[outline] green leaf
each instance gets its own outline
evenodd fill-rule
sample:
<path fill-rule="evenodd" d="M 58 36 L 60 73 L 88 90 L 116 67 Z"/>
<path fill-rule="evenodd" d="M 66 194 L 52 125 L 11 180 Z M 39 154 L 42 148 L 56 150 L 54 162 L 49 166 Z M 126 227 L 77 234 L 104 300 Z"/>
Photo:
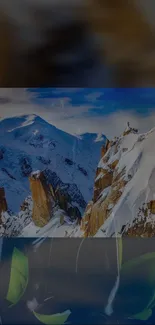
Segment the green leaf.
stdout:
<path fill-rule="evenodd" d="M 121 265 L 120 276 L 120 284 L 116 296 L 114 303 L 114 309 L 119 312 L 123 313 L 125 317 L 130 317 L 130 316 L 139 314 L 141 311 L 150 309 L 154 306 L 155 302 L 155 252 L 152 253 L 144 254 L 125 263 Z"/>
<path fill-rule="evenodd" d="M 11 272 L 10 277 L 9 286 L 6 299 L 13 304 L 13 305 L 17 303 L 23 295 L 27 286 L 28 282 L 28 258 L 20 251 L 16 248 L 14 248 L 13 255 L 12 254 Z"/>
<path fill-rule="evenodd" d="M 152 260 L 155 264 L 155 252 L 151 253 L 145 254 L 131 260 L 130 260 L 124 264 L 123 265 L 122 271 L 125 272 L 135 268 L 138 266 L 143 265 L 149 262 L 152 262 Z M 150 276 L 154 278 L 155 280 L 155 275 L 154 271 L 153 273 L 151 272 Z"/>
<path fill-rule="evenodd" d="M 70 310 L 69 310 L 65 311 L 65 312 L 52 315 L 49 315 L 39 314 L 33 311 L 34 314 L 37 319 L 41 322 L 47 325 L 60 325 L 64 324 L 70 315 L 71 314 Z"/>
<path fill-rule="evenodd" d="M 152 297 L 148 304 L 147 308 L 151 309 L 154 308 L 155 304 L 155 292 L 154 292 Z"/>
<path fill-rule="evenodd" d="M 137 314 L 131 317 L 128 318 L 131 319 L 132 319 L 145 321 L 149 319 L 152 315 L 152 309 L 147 309 L 143 310 L 143 312 Z"/>

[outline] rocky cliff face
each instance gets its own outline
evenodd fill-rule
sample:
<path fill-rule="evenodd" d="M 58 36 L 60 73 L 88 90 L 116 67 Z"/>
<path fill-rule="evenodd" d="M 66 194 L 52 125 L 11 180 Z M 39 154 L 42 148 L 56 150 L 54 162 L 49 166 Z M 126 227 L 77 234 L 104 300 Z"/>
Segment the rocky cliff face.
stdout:
<path fill-rule="evenodd" d="M 32 219 L 35 225 L 39 227 L 44 227 L 50 220 L 54 216 L 55 212 L 55 208 L 58 207 L 69 217 L 70 221 L 75 221 L 76 219 L 79 223 L 81 219 L 81 213 L 77 206 L 72 205 L 72 199 L 69 194 L 62 191 L 61 187 L 58 186 L 55 188 L 48 182 L 45 176 L 44 172 L 37 171 L 32 173 L 29 179 L 30 181 L 30 186 L 32 194 L 33 208 L 32 215 Z M 20 209 L 25 210 L 25 201 Z M 63 222 L 62 217 L 61 219 L 61 225 Z"/>
<path fill-rule="evenodd" d="M 155 180 L 155 168 L 154 164 L 155 152 L 155 129 L 145 134 L 138 134 L 138 130 L 130 127 L 128 123 L 127 128 L 121 136 L 108 143 L 101 151 L 101 158 L 96 171 L 96 177 L 94 183 L 94 192 L 92 201 L 88 204 L 83 217 L 81 225 L 81 229 L 84 236 L 111 237 L 121 233 L 124 236 L 137 236 L 150 237 L 155 235 L 155 188 L 154 184 Z"/>
<path fill-rule="evenodd" d="M 101 146 L 105 143 L 106 138 L 103 134 L 99 136 L 93 133 L 84 134 L 79 137 L 68 134 L 58 129 L 38 116 L 32 114 L 4 119 L 0 121 L 0 136 L 1 140 L 0 147 L 0 187 L 4 187 L 7 194 L 7 202 L 9 207 L 13 213 L 17 214 L 23 201 L 30 195 L 29 178 L 32 172 L 36 170 L 44 171 L 46 178 L 55 189 L 58 184 L 62 191 L 70 195 L 74 204 L 77 204 L 82 214 L 86 207 L 86 203 L 91 199 L 93 191 L 93 185 L 96 166 L 99 159 Z"/>
<path fill-rule="evenodd" d="M 32 199 L 30 196 L 26 198 L 21 207 L 21 209 L 17 215 L 13 215 L 10 211 L 2 211 L 1 214 L 0 233 L 0 236 L 7 237 L 15 237 L 19 236 L 23 228 L 27 226 L 32 220 Z"/>
<path fill-rule="evenodd" d="M 74 205 L 77 205 L 81 211 L 82 212 L 86 207 L 86 203 L 83 196 L 81 192 L 78 188 L 76 184 L 72 183 L 64 183 L 57 174 L 57 173 L 50 170 L 51 169 L 46 168 L 43 172 L 45 177 L 48 184 L 52 186 L 53 190 L 58 193 L 61 192 L 61 195 L 66 197 L 67 195 L 68 201 Z M 59 192 L 58 190 L 59 188 Z"/>
<path fill-rule="evenodd" d="M 33 207 L 32 218 L 36 226 L 41 227 L 45 226 L 49 221 L 52 215 L 52 211 L 54 207 L 55 203 L 54 199 L 53 194 L 50 188 L 47 184 L 46 179 L 43 173 L 38 171 L 31 174 L 30 179 L 29 177 L 30 182 L 30 186 L 32 194 L 33 203 Z"/>
<path fill-rule="evenodd" d="M 73 202 L 74 196 L 70 196 L 68 192 L 63 191 L 65 187 L 61 184 L 56 182 L 54 186 L 52 184 L 53 194 L 50 189 L 50 193 L 58 208 L 57 212 L 53 207 L 53 215 L 50 222 L 51 226 L 49 236 L 56 235 L 61 237 L 65 236 L 72 237 L 114 237 L 118 235 L 133 237 L 155 237 L 155 128 L 144 134 L 139 134 L 137 129 L 131 128 L 129 124 L 120 137 L 116 137 L 111 141 L 107 141 L 101 149 L 101 158 L 97 166 L 94 184 L 94 189 L 92 199 L 87 205 L 82 220 L 76 204 L 73 207 Z M 57 231 L 53 228 L 52 220 L 58 224 Z M 24 233 L 24 236 L 29 236 L 29 229 L 27 228 Z M 73 221 L 78 220 L 79 226 L 76 221 L 73 227 Z M 45 218 L 47 223 L 49 219 Z M 50 185 L 50 178 L 48 178 L 49 182 Z"/>
<path fill-rule="evenodd" d="M 114 237 L 118 235 L 133 237 L 155 237 L 155 128 L 144 134 L 139 134 L 137 130 L 128 125 L 126 129 L 120 137 L 116 137 L 111 141 L 107 140 L 101 150 L 101 158 L 96 169 L 92 199 L 86 206 L 82 196 L 80 192 L 74 184 L 67 183 L 63 183 L 56 173 L 47 169 L 41 172 L 33 172 L 29 178 L 32 195 L 30 199 L 24 201 L 21 207 L 20 213 L 16 216 L 9 216 L 8 213 L 1 211 L 4 227 L 0 232 L 10 234 L 13 228 L 13 234 L 18 234 L 22 232 L 22 236 L 44 236 L 51 237 L 55 236 L 62 237 L 66 236 L 73 237 L 89 236 L 100 237 Z M 4 211 L 7 207 L 4 197 L 4 191 L 1 189 L 1 206 Z M 80 211 L 85 208 L 85 212 Z M 47 223 L 49 227 L 44 227 Z"/>
<path fill-rule="evenodd" d="M 28 196 L 23 202 L 20 207 L 19 213 L 15 215 L 10 211 L 8 211 L 5 195 L 4 189 L 0 188 L 0 236 L 8 237 L 25 236 L 38 236 L 39 230 L 44 236 L 44 229 L 46 231 L 46 227 L 47 223 L 57 234 L 56 229 L 62 226 L 61 238 L 63 237 L 67 228 L 73 225 L 73 227 L 80 224 L 81 220 L 81 213 L 76 202 L 74 203 L 74 192 L 70 197 L 69 192 L 65 191 L 66 187 L 64 188 L 59 185 L 63 185 L 58 182 L 56 187 L 53 187 L 49 180 L 45 171 L 36 171 L 31 173 L 29 179 L 31 191 L 32 196 Z M 51 231 L 51 237 L 53 234 Z M 26 233 L 24 232 L 26 228 Z"/>
<path fill-rule="evenodd" d="M 96 172 L 96 176 L 94 184 L 94 188 L 93 201 L 89 203 L 84 215 L 84 219 L 82 225 L 82 229 L 84 232 L 84 236 L 94 236 L 107 218 L 110 214 L 113 208 L 118 201 L 122 193 L 122 191 L 125 185 L 125 181 L 122 180 L 123 173 L 118 174 L 116 168 L 119 161 L 117 157 L 116 157 L 118 153 L 119 149 L 119 145 L 118 140 L 108 142 L 104 149 L 102 146 L 102 157 L 98 165 Z"/>
<path fill-rule="evenodd" d="M 140 208 L 136 217 L 131 224 L 124 227 L 123 232 L 123 236 L 134 237 L 147 237 L 145 238 L 154 237 L 155 235 L 155 200 L 152 200 L 146 203 L 143 203 L 142 207 Z"/>
<path fill-rule="evenodd" d="M 6 201 L 4 188 L 0 188 L 0 217 L 2 213 L 3 212 L 7 211 L 8 207 L 7 206 L 7 202 Z"/>

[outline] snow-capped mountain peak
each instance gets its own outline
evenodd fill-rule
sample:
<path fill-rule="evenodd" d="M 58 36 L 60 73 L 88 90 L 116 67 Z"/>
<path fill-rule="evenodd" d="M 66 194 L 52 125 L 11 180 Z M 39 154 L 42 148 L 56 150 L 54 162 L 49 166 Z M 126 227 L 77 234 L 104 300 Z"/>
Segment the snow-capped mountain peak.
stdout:
<path fill-rule="evenodd" d="M 22 115 L 6 118 L 1 119 L 0 123 L 1 127 L 1 131 L 2 129 L 6 132 L 12 132 L 10 131 L 20 127 L 29 125 L 35 123 L 36 120 L 38 119 L 43 120 L 40 117 L 34 114 L 29 114 L 31 115 Z"/>
<path fill-rule="evenodd" d="M 102 133 L 83 133 L 85 134 L 81 134 L 81 138 L 82 140 L 90 142 L 90 141 L 93 142 L 105 142 L 106 140 L 106 136 Z"/>
<path fill-rule="evenodd" d="M 4 187 L 9 208 L 14 212 L 18 212 L 21 204 L 30 193 L 28 178 L 32 171 L 38 170 L 42 171 L 46 169 L 46 173 L 53 183 L 59 182 L 64 187 L 73 192 L 77 201 L 86 202 L 91 198 L 93 191 L 93 187 L 94 175 L 100 154 L 101 144 L 107 140 L 104 136 L 102 142 L 93 142 L 98 135 L 86 133 L 88 134 L 80 139 L 57 128 L 35 114 L 29 115 L 24 115 L 7 118 L 0 121 L 0 187 Z"/>
<path fill-rule="evenodd" d="M 30 115 L 24 115 L 20 117 L 18 121 L 19 121 L 19 126 L 16 127 L 12 129 L 8 130 L 8 132 L 11 132 L 18 128 L 25 127 L 29 125 L 31 125 L 36 122 L 38 121 L 36 120 L 44 121 L 36 115 L 34 114 Z"/>
<path fill-rule="evenodd" d="M 104 144 L 96 171 L 94 184 L 93 195 L 86 208 L 83 214 L 81 225 L 65 223 L 59 228 L 61 211 L 58 210 L 47 226 L 37 232 L 42 236 L 48 236 L 89 237 L 89 236 L 102 237 L 128 236 L 145 237 L 150 237 L 155 236 L 155 158 L 155 128 L 144 134 L 139 134 L 137 130 L 128 125 L 124 132 L 120 137 L 116 137 L 111 141 L 106 140 L 106 144 Z M 23 236 L 29 236 L 30 232 L 35 237 L 36 229 L 34 226 L 29 224 L 22 233 Z M 87 143 L 89 135 L 85 133 L 84 138 Z M 89 137 L 92 139 L 92 135 Z"/>
<path fill-rule="evenodd" d="M 37 228 L 30 220 L 30 216 L 28 212 L 23 217 L 27 225 L 22 231 L 21 236 L 62 236 L 76 237 L 87 236 L 103 237 L 126 236 L 150 237 L 155 236 L 155 150 L 155 127 L 146 133 L 139 134 L 137 130 L 128 126 L 120 137 L 115 137 L 112 141 L 94 142 L 95 135 L 86 133 L 79 140 L 74 137 L 73 146 L 73 157 L 67 156 L 66 158 L 62 157 L 60 167 L 53 172 L 53 168 L 44 170 L 43 174 L 47 182 L 52 185 L 55 194 L 58 190 L 62 198 L 66 192 L 69 194 L 72 204 L 72 210 L 78 208 L 82 216 L 81 224 L 74 223 L 64 212 L 60 206 L 55 207 L 53 216 L 47 225 L 41 229 Z M 94 152 L 97 145 L 99 157 L 94 180 L 90 179 L 89 173 L 92 172 L 92 163 Z M 94 186 L 90 188 L 90 194 L 87 200 L 85 194 L 92 182 Z M 70 171 L 68 175 L 70 182 L 64 182 L 64 169 L 65 174 Z M 41 168 L 37 168 L 35 173 L 32 171 L 30 175 L 40 175 Z M 89 156 L 89 160 L 86 160 L 85 152 Z M 70 203 L 68 203 L 67 211 L 70 211 Z M 82 157 L 82 161 L 78 161 L 78 156 Z M 63 218 L 64 224 L 60 223 Z M 87 148 L 94 150 L 91 152 Z M 61 145 L 57 154 L 60 152 Z M 79 177 L 81 172 L 81 179 Z M 74 177 L 73 180 L 70 176 Z"/>
<path fill-rule="evenodd" d="M 95 141 L 96 142 L 101 142 L 105 140 L 105 135 L 104 137 L 103 133 L 98 133 L 96 138 Z"/>

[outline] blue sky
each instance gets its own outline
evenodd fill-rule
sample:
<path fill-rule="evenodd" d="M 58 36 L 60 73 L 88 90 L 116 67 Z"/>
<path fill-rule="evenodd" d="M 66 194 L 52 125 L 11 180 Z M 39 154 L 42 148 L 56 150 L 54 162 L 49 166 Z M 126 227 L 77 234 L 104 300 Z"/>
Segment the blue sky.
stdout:
<path fill-rule="evenodd" d="M 90 109 L 89 114 L 96 115 L 104 115 L 113 113 L 120 109 L 125 110 L 135 110 L 137 113 L 146 115 L 155 108 L 155 88 L 144 88 L 138 89 L 132 88 L 128 89 L 122 88 L 69 88 L 39 88 L 37 89 L 28 89 L 29 92 L 36 94 L 35 102 L 41 105 L 45 104 L 46 100 L 51 99 L 68 98 L 73 107 L 73 108 L 81 105 L 92 105 L 93 103 L 94 108 Z"/>
<path fill-rule="evenodd" d="M 70 133 L 98 132 L 102 132 L 110 137 L 117 135 L 125 128 L 127 120 L 135 127 L 139 127 L 141 131 L 145 131 L 155 126 L 155 88 L 149 88 L 130 89 L 112 88 L 111 89 L 105 88 L 44 88 L 10 89 L 5 88 L 0 90 L 0 115 L 3 117 L 34 113 L 40 116 L 59 128 Z"/>

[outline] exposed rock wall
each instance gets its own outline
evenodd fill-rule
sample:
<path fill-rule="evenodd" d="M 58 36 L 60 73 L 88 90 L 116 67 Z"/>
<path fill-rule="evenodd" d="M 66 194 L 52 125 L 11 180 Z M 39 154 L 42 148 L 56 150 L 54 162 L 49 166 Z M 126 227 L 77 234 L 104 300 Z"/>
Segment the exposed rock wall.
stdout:
<path fill-rule="evenodd" d="M 134 237 L 147 237 L 145 238 L 155 237 L 155 200 L 152 200 L 148 202 L 143 204 L 142 208 L 139 209 L 139 212 L 137 216 L 131 225 L 125 228 L 123 232 L 123 236 Z"/>
<path fill-rule="evenodd" d="M 0 190 L 0 217 L 1 215 L 1 213 L 7 211 L 8 209 L 7 202 L 5 196 L 5 191 L 3 187 L 1 187 Z M 1 218 L 0 219 L 1 221 Z"/>
<path fill-rule="evenodd" d="M 101 151 L 101 159 L 96 171 L 96 177 L 94 183 L 94 189 L 93 200 L 88 205 L 85 212 L 81 225 L 81 229 L 84 233 L 84 237 L 94 236 L 102 225 L 103 225 L 105 221 L 110 215 L 114 206 L 115 206 L 122 194 L 123 190 L 127 183 L 127 182 L 124 178 L 125 169 L 121 172 L 118 171 L 117 168 L 119 161 L 117 154 L 119 150 L 119 138 L 116 138 L 112 141 L 107 141 L 106 145 Z M 136 132 L 136 130 L 129 128 L 127 134 L 123 133 L 123 137 L 131 132 Z M 112 156 L 117 158 L 112 159 L 111 160 Z"/>
<path fill-rule="evenodd" d="M 52 216 L 52 211 L 55 204 L 55 203 L 50 187 L 47 185 L 46 180 L 42 172 L 38 173 L 32 173 L 29 179 L 30 181 L 30 186 L 32 194 L 33 204 L 33 209 L 32 218 L 36 226 L 41 227 L 45 226 L 49 221 Z"/>
<path fill-rule="evenodd" d="M 39 172 L 33 172 L 29 178 L 30 182 L 30 186 L 32 194 L 33 204 L 33 208 L 32 219 L 36 226 L 41 227 L 45 226 L 50 220 L 52 218 L 54 211 L 54 207 L 57 206 L 64 211 L 67 216 L 72 220 L 73 222 L 76 218 L 79 224 L 81 221 L 81 214 L 77 206 L 75 206 L 72 204 L 70 195 L 68 193 L 64 193 L 58 185 L 56 189 L 55 190 L 52 186 L 47 180 L 43 172 L 37 171 Z M 21 210 L 24 210 L 26 207 L 26 203 L 24 202 L 21 207 Z"/>
<path fill-rule="evenodd" d="M 112 237 L 118 234 L 127 237 L 155 237 L 155 190 L 154 181 L 155 173 L 154 168 L 155 146 L 155 128 L 144 134 L 137 134 L 138 130 L 130 127 L 129 122 L 127 127 L 120 137 L 115 139 L 109 143 L 107 150 L 101 152 L 101 158 L 96 171 L 96 177 L 94 183 L 94 194 L 92 200 L 88 205 L 83 216 L 81 224 L 81 235 L 85 237 Z"/>

